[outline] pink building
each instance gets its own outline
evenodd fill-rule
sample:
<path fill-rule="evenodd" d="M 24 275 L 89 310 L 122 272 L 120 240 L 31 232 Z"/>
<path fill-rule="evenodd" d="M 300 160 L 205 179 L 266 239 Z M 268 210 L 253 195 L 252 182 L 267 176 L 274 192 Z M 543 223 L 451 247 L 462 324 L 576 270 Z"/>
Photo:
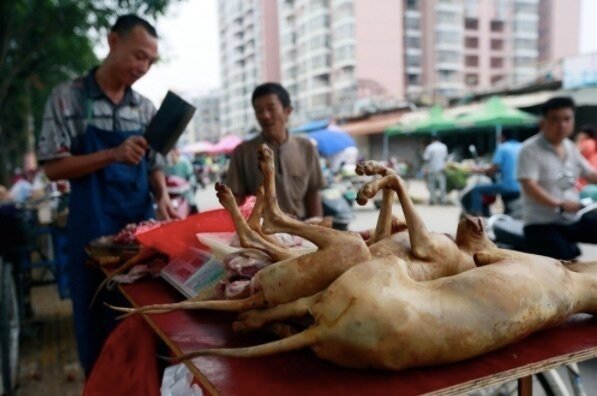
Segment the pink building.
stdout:
<path fill-rule="evenodd" d="M 579 53 L 580 36 L 580 16 L 581 0 L 540 0 L 539 7 L 539 62 L 547 62 L 557 60 L 571 55 L 575 55 Z"/>
<path fill-rule="evenodd" d="M 535 79 L 541 62 L 578 52 L 579 38 L 580 0 L 220 0 L 220 26 L 223 90 L 221 112 L 225 130 L 242 133 L 255 126 L 250 106 L 249 96 L 254 86 L 265 81 L 281 81 L 289 91 L 294 102 L 295 114 L 292 120 L 295 124 L 314 119 L 362 114 L 392 107 L 404 100 L 420 103 L 440 102 L 497 86 L 509 86 L 528 83 Z"/>

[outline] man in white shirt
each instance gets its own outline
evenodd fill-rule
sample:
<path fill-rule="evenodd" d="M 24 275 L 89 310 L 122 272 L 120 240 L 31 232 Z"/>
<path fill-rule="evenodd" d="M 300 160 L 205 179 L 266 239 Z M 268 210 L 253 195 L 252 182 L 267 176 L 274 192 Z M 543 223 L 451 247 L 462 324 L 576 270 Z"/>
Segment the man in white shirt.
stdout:
<path fill-rule="evenodd" d="M 430 204 L 434 205 L 438 203 L 442 204 L 446 204 L 446 177 L 444 170 L 448 154 L 447 146 L 440 141 L 434 133 L 431 143 L 426 147 L 423 155 L 423 159 L 425 162 L 425 167 L 427 179 L 427 185 L 430 196 Z"/>
<path fill-rule="evenodd" d="M 575 105 L 572 99 L 567 97 L 554 97 L 546 102 L 542 108 L 543 118 L 541 122 L 541 131 L 525 141 L 519 155 L 517 176 L 522 188 L 524 231 L 528 250 L 532 253 L 548 256 L 563 260 L 572 260 L 581 254 L 576 242 L 597 243 L 597 213 L 588 213 L 578 219 L 577 213 L 582 207 L 574 184 L 580 175 L 590 182 L 597 183 L 597 173 L 581 154 L 573 142 L 567 138 L 574 132 L 574 121 Z"/>

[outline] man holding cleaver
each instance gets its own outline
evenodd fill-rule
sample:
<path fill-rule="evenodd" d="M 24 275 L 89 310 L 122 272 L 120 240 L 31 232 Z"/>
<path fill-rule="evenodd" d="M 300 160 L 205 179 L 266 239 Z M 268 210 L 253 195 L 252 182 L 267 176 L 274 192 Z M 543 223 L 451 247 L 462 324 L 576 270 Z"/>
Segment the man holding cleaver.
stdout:
<path fill-rule="evenodd" d="M 162 159 L 148 145 L 143 133 L 156 111 L 149 100 L 132 90 L 131 85 L 148 71 L 157 58 L 157 35 L 154 27 L 146 21 L 134 15 L 126 15 L 118 18 L 108 36 L 109 54 L 99 67 L 93 69 L 85 76 L 56 86 L 46 104 L 39 144 L 39 159 L 44 162 L 44 171 L 50 180 L 69 179 L 71 184 L 71 191 L 67 229 L 69 256 L 68 270 L 79 357 L 86 375 L 89 374 L 105 340 L 115 324 L 113 314 L 100 303 L 89 308 L 92 295 L 103 278 L 100 272 L 85 265 L 87 257 L 83 249 L 93 238 L 116 233 L 127 224 L 154 217 L 151 189 L 157 203 L 157 216 L 163 219 L 175 218 L 175 211 L 170 202 L 161 168 Z"/>

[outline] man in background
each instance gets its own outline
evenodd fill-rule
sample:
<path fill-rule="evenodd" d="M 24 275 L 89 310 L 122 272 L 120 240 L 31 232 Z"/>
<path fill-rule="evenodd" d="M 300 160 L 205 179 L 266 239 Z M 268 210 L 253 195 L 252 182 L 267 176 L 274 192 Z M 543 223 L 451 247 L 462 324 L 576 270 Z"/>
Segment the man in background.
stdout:
<path fill-rule="evenodd" d="M 436 134 L 432 134 L 431 142 L 425 149 L 423 155 L 423 159 L 425 163 L 425 170 L 427 181 L 427 186 L 430 197 L 429 205 L 434 205 L 438 203 L 441 204 L 446 204 L 446 176 L 444 171 L 448 154 L 447 146 L 439 140 Z"/>
<path fill-rule="evenodd" d="M 519 156 L 517 176 L 522 188 L 524 231 L 529 250 L 533 253 L 564 260 L 572 260 L 581 254 L 576 242 L 597 243 L 597 214 L 588 213 L 578 219 L 576 214 L 582 207 L 575 184 L 580 175 L 593 184 L 597 181 L 597 174 L 575 145 L 569 138 L 574 130 L 574 122 L 575 104 L 570 97 L 554 97 L 544 104 L 542 110 L 543 119 L 540 124 L 541 131 L 524 142 Z"/>
<path fill-rule="evenodd" d="M 273 150 L 276 169 L 275 179 L 279 205 L 284 212 L 299 219 L 323 216 L 323 210 L 319 190 L 325 185 L 316 148 L 304 137 L 290 136 L 287 128 L 288 120 L 292 110 L 289 94 L 280 84 L 269 82 L 256 87 L 252 95 L 252 103 L 256 118 L 262 130 L 260 135 L 239 145 L 232 154 L 226 179 L 226 183 L 234 193 L 238 202 L 242 204 L 247 196 L 256 194 L 258 187 L 263 183 L 263 176 L 258 168 L 257 149 L 262 143 L 268 144 Z"/>
<path fill-rule="evenodd" d="M 520 193 L 520 186 L 517 180 L 516 175 L 518 158 L 522 144 L 515 139 L 513 135 L 513 131 L 505 129 L 502 133 L 501 138 L 502 142 L 496 150 L 493 156 L 491 166 L 477 170 L 491 177 L 496 177 L 497 181 L 494 183 L 475 186 L 471 191 L 471 214 L 478 216 L 483 215 L 483 195 L 487 194 L 492 195 L 500 194 L 503 198 L 509 196 L 514 197 L 518 197 Z"/>

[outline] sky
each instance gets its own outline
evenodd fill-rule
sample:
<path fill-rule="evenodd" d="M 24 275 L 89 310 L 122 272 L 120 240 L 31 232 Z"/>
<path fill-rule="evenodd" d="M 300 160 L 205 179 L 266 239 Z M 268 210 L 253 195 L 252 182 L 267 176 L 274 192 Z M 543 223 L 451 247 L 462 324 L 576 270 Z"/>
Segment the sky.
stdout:
<path fill-rule="evenodd" d="M 188 100 L 219 88 L 221 79 L 219 63 L 219 49 L 217 0 L 179 0 L 172 4 L 166 16 L 160 17 L 156 25 L 160 38 L 159 42 L 160 62 L 152 67 L 148 74 L 135 84 L 134 88 L 149 98 L 158 106 L 169 88 Z M 597 0 L 581 0 L 580 53 L 597 52 L 597 24 L 595 20 L 597 13 Z M 107 52 L 105 46 L 97 49 L 98 57 L 103 58 Z"/>

